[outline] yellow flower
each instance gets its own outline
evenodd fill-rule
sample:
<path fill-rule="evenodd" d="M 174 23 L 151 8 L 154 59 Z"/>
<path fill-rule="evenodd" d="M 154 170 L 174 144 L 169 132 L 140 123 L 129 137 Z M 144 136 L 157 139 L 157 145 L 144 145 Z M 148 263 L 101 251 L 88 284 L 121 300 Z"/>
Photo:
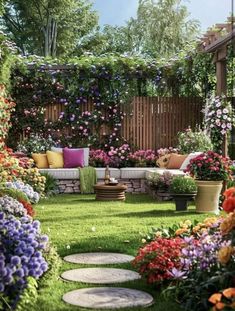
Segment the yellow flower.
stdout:
<path fill-rule="evenodd" d="M 192 225 L 192 222 L 190 220 L 186 220 L 185 223 L 185 225 L 190 226 Z"/>
<path fill-rule="evenodd" d="M 192 233 L 195 233 L 199 231 L 200 230 L 200 226 L 196 225 L 198 226 L 193 227 L 192 231 L 194 232 Z"/>
<path fill-rule="evenodd" d="M 147 242 L 145 241 L 147 240 L 143 239 L 141 240 L 143 244 Z"/>
<path fill-rule="evenodd" d="M 231 246 L 224 246 L 226 247 L 222 247 L 218 252 L 218 261 L 222 264 L 224 265 L 228 263 L 229 262 L 231 257 L 234 252 L 234 248 Z"/>
<path fill-rule="evenodd" d="M 188 232 L 187 228 L 180 228 L 175 231 L 175 235 L 180 235 L 186 232 Z"/>

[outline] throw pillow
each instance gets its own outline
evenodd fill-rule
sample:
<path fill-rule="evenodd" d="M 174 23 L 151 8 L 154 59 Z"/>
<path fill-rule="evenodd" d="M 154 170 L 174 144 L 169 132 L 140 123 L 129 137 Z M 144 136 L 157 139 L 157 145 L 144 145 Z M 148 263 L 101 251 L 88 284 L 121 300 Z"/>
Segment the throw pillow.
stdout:
<path fill-rule="evenodd" d="M 64 164 L 63 157 L 63 153 L 50 151 L 47 151 L 46 153 L 49 165 L 49 168 L 63 168 Z"/>
<path fill-rule="evenodd" d="M 74 149 L 64 148 L 63 150 L 64 164 L 64 168 L 69 168 L 84 167 L 84 150 L 82 149 Z"/>
<path fill-rule="evenodd" d="M 167 166 L 167 169 L 180 169 L 181 166 L 184 161 L 187 157 L 187 155 L 184 155 L 172 153 Z"/>
<path fill-rule="evenodd" d="M 32 157 L 35 162 L 36 166 L 41 169 L 42 168 L 49 168 L 49 164 L 47 159 L 47 155 L 45 154 L 32 153 Z"/>
<path fill-rule="evenodd" d="M 166 155 L 159 157 L 160 158 L 156 161 L 156 165 L 160 168 L 166 168 L 169 162 L 171 154 L 166 154 Z"/>
<path fill-rule="evenodd" d="M 88 147 L 84 147 L 86 148 L 70 148 L 68 149 L 75 150 L 84 150 L 84 166 L 89 166 L 89 151 L 90 151 Z M 52 147 L 51 150 L 52 151 L 59 152 L 63 152 L 63 148 Z"/>
<path fill-rule="evenodd" d="M 183 162 L 180 168 L 180 170 L 184 171 L 184 169 L 185 171 L 187 167 L 190 162 L 190 160 L 200 155 L 201 154 L 203 153 L 201 152 L 193 152 L 195 153 L 190 153 L 187 157 Z"/>

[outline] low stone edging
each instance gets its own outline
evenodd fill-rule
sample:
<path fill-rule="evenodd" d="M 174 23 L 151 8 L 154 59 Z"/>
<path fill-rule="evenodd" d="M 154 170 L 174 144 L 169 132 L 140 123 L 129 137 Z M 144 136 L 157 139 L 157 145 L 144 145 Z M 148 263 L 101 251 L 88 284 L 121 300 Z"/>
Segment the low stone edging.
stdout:
<path fill-rule="evenodd" d="M 146 190 L 145 179 L 120 179 L 119 182 L 127 185 L 128 188 L 127 188 L 126 192 L 131 193 L 146 193 Z M 65 179 L 63 180 L 57 180 L 59 191 L 59 193 L 80 193 L 80 181 L 78 180 Z M 100 179 L 99 178 L 98 183 L 102 183 L 104 179 Z"/>

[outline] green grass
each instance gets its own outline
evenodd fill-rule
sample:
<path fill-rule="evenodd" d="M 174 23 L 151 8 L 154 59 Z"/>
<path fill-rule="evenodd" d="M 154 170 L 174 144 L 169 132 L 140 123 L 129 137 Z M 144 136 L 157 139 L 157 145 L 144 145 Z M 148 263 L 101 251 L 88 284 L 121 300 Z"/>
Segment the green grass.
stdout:
<path fill-rule="evenodd" d="M 62 259 L 65 255 L 76 253 L 101 251 L 122 252 L 135 256 L 138 248 L 141 246 L 141 239 L 140 232 L 147 233 L 151 227 L 164 226 L 168 226 L 186 219 L 195 220 L 203 220 L 207 215 L 200 215 L 195 213 L 195 209 L 192 205 L 187 212 L 175 212 L 174 204 L 170 202 L 159 203 L 147 195 L 127 195 L 126 202 L 101 202 L 95 201 L 93 195 L 62 195 L 42 200 L 36 207 L 37 217 L 41 222 L 43 232 L 48 234 L 52 242 L 57 248 L 58 252 Z M 61 299 L 62 295 L 67 292 L 75 289 L 94 286 L 88 284 L 76 283 L 62 281 L 59 276 L 55 281 L 51 281 L 50 286 L 40 290 L 39 300 L 35 310 L 38 311 L 54 311 L 85 310 L 85 309 L 72 306 L 64 303 Z M 146 285 L 144 280 L 114 285 L 138 289 L 146 291 L 153 295 L 156 303 L 147 310 L 164 311 L 168 310 L 177 311 L 181 310 L 179 306 L 173 302 L 165 301 L 157 289 L 150 285 Z M 85 266 L 62 262 L 60 273 L 66 270 Z M 130 264 L 119 264 L 112 267 L 134 269 Z M 141 310 L 141 308 L 136 308 L 133 310 Z"/>

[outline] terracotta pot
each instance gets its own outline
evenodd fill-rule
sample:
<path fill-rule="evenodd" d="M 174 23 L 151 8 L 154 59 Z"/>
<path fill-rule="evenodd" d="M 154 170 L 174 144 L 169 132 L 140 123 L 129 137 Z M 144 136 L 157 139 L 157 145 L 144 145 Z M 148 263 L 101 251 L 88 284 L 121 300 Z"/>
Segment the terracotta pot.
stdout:
<path fill-rule="evenodd" d="M 196 208 L 196 212 L 201 213 L 213 213 L 218 214 L 219 212 L 219 199 L 223 184 L 223 181 L 206 181 L 196 180 L 197 185 L 198 187 L 198 191 L 195 200 Z"/>

